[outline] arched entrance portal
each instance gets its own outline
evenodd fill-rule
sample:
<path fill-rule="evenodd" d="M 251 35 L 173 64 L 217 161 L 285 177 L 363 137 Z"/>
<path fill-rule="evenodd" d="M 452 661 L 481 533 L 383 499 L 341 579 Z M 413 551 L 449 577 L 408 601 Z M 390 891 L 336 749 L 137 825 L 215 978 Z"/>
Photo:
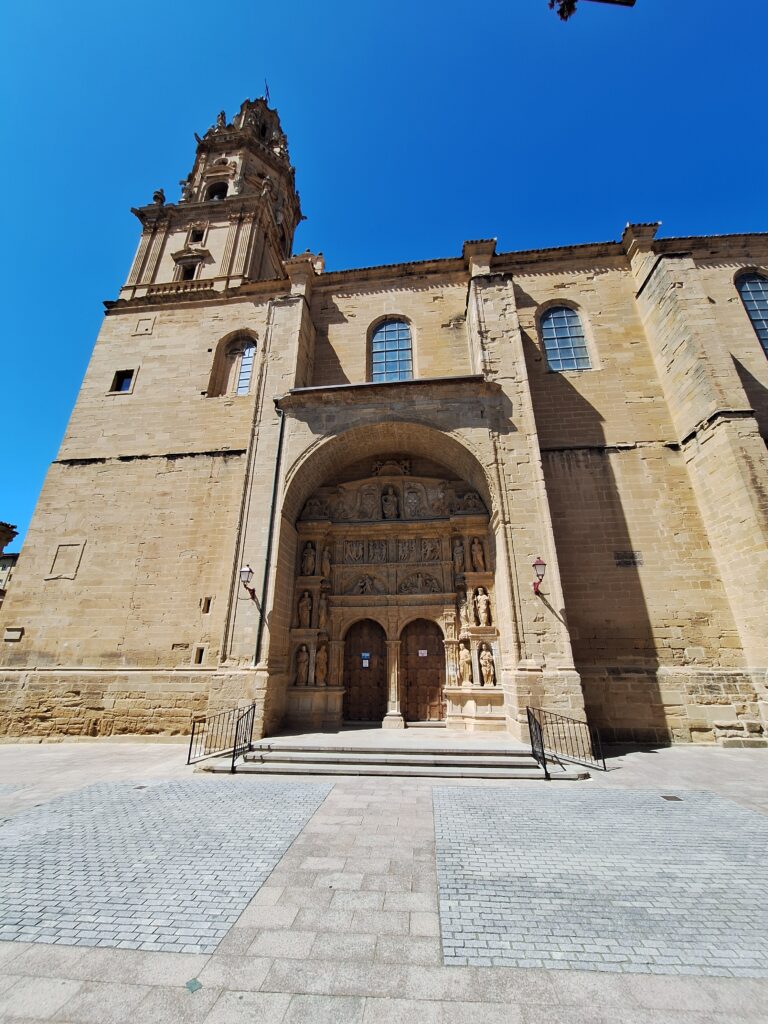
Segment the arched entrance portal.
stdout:
<path fill-rule="evenodd" d="M 402 676 L 402 694 L 403 714 L 406 722 L 439 722 L 445 720 L 445 655 L 442 631 L 435 622 L 424 619 L 418 619 L 405 626 L 400 636 L 400 660 Z"/>
<path fill-rule="evenodd" d="M 387 660 L 385 632 L 379 624 L 369 618 L 352 624 L 346 635 L 344 649 L 344 683 L 343 716 L 346 722 L 381 722 L 387 710 L 387 685 L 386 674 Z"/>

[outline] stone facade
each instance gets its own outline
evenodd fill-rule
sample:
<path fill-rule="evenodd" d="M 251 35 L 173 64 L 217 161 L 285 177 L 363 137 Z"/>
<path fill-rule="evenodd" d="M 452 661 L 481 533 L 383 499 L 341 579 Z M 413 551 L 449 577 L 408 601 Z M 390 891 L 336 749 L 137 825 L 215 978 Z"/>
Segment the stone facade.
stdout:
<path fill-rule="evenodd" d="M 768 461 L 768 360 L 737 292 L 740 273 L 768 273 L 768 236 L 752 235 L 658 240 L 655 225 L 628 225 L 620 242 L 497 254 L 493 240 L 465 242 L 461 257 L 326 273 L 321 254 L 289 255 L 301 208 L 278 116 L 261 100 L 245 103 L 230 123 L 223 114 L 199 142 L 196 163 L 175 205 L 158 192 L 152 204 L 136 210 L 143 232 L 126 284 L 106 315 L 65 439 L 46 480 L 0 622 L 0 727 L 11 736 L 186 732 L 191 716 L 255 700 L 261 735 L 284 726 L 335 727 L 354 709 L 379 707 L 385 727 L 425 718 L 463 729 L 499 729 L 524 736 L 526 704 L 587 718 L 609 739 L 765 744 L 768 727 Z M 542 319 L 554 308 L 575 310 L 583 327 L 590 369 L 551 370 L 542 339 Z M 375 379 L 374 334 L 393 320 L 406 325 L 412 348 L 412 379 Z M 534 593 L 532 561 L 539 555 L 548 566 L 539 593 Z"/>

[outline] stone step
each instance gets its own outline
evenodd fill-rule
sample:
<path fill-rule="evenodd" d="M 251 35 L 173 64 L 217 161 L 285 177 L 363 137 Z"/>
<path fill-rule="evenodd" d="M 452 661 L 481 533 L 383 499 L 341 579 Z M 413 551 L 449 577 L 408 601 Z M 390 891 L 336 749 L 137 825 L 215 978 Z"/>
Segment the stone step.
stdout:
<path fill-rule="evenodd" d="M 543 771 L 537 766 L 533 769 L 477 767 L 470 765 L 451 767 L 428 765 L 385 765 L 366 763 L 320 763 L 316 762 L 294 763 L 285 761 L 275 762 L 257 762 L 249 761 L 237 763 L 235 771 L 239 774 L 271 774 L 347 776 L 396 776 L 430 778 L 455 778 L 513 780 L 544 780 Z M 200 770 L 216 773 L 229 773 L 232 759 L 228 758 L 216 759 L 200 766 Z M 552 772 L 551 779 L 561 781 L 575 781 L 589 778 L 589 772 L 585 770 Z"/>
<path fill-rule="evenodd" d="M 245 754 L 243 760 L 249 763 L 271 763 L 334 764 L 417 765 L 451 767 L 473 766 L 474 767 L 529 770 L 534 770 L 539 767 L 530 754 L 490 755 L 462 751 L 456 752 L 409 751 L 399 750 L 382 752 L 365 750 L 345 751 L 325 748 L 313 751 L 273 749 L 257 749 Z"/>
<path fill-rule="evenodd" d="M 472 746 L 444 746 L 434 745 L 415 746 L 390 744 L 382 745 L 280 743 L 269 741 L 257 741 L 252 744 L 251 753 L 265 752 L 280 753 L 292 752 L 305 754 L 324 753 L 345 754 L 427 756 L 473 757 L 512 757 L 531 758 L 530 747 Z"/>

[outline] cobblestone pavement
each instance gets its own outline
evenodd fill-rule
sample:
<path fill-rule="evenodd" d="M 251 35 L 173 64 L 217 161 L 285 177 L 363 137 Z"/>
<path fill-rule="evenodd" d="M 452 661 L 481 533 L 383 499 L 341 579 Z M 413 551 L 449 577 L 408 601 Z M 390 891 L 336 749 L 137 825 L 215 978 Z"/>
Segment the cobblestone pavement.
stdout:
<path fill-rule="evenodd" d="M 535 792 L 440 787 L 433 789 L 442 936 L 446 964 L 568 969 L 659 974 L 768 977 L 768 893 L 763 870 L 768 843 L 768 818 L 710 793 L 683 791 L 669 801 L 658 792 L 553 787 Z"/>
<path fill-rule="evenodd" d="M 95 784 L 5 820 L 0 836 L 0 939 L 34 941 L 43 943 L 207 954 L 213 951 L 330 789 L 325 783 L 289 783 L 234 786 L 227 780 Z"/>
<path fill-rule="evenodd" d="M 764 1024 L 768 980 L 760 978 L 655 976 L 578 970 L 444 965 L 441 943 L 432 791 L 447 784 L 428 780 L 339 778 L 211 955 L 12 941 L 0 943 L 0 1022 L 7 1024 L 55 1021 L 61 1024 L 320 1024 L 576 1024 Z M 184 748 L 147 743 L 0 747 L 0 782 L 19 781 L 24 789 L 0 799 L 0 814 L 19 819 L 44 800 L 81 790 L 99 776 L 114 783 L 149 784 L 148 801 L 162 790 L 150 783 L 178 778 L 185 781 L 185 824 L 179 823 L 180 840 L 192 857 L 198 841 L 197 808 L 210 781 L 183 768 Z M 733 758 L 692 750 L 667 759 L 667 752 L 622 759 L 622 771 L 587 783 L 449 784 L 458 795 L 488 792 L 496 803 L 582 792 L 611 801 L 633 798 L 632 786 L 667 794 L 672 777 L 703 789 L 731 786 L 736 793 L 742 780 L 752 780 L 751 802 L 760 799 L 756 780 L 768 764 L 761 752 Z M 237 776 L 214 780 L 227 793 L 283 793 L 305 779 L 258 779 Z M 655 764 L 652 787 L 644 764 Z M 223 826 L 216 838 L 228 843 Z M 241 826 L 239 842 L 249 842 Z"/>

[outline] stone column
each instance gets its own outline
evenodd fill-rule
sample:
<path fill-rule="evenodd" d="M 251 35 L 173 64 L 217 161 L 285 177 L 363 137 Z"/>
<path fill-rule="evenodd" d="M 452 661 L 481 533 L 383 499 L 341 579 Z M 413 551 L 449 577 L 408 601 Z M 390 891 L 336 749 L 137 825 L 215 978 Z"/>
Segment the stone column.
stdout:
<path fill-rule="evenodd" d="M 329 643 L 329 659 L 328 682 L 328 686 L 339 687 L 343 686 L 343 657 L 345 644 L 343 640 L 331 640 Z"/>
<path fill-rule="evenodd" d="M 400 708 L 399 685 L 399 662 L 400 640 L 386 640 L 387 650 L 388 707 L 387 713 L 382 723 L 382 728 L 393 729 L 403 729 L 405 724 Z"/>

